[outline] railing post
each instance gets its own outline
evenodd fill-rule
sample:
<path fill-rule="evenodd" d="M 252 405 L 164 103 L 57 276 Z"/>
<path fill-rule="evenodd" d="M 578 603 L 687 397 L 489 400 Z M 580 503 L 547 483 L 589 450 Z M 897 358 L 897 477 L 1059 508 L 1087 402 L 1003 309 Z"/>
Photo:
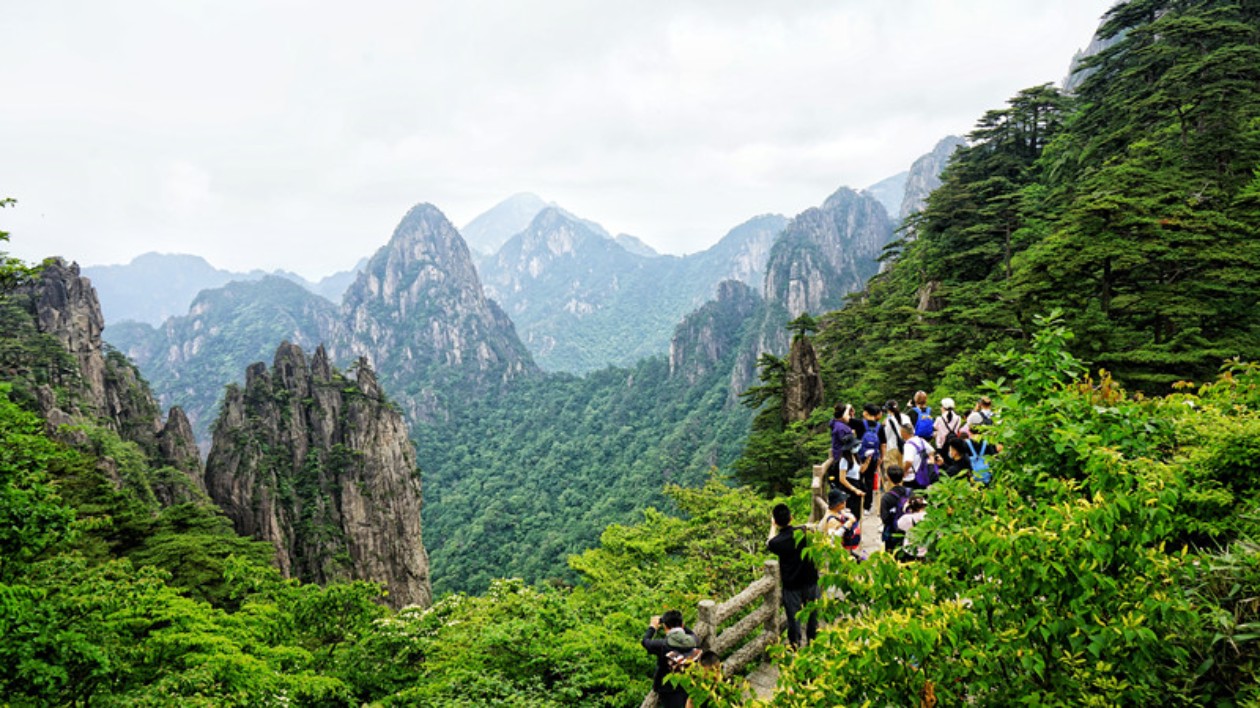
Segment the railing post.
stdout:
<path fill-rule="evenodd" d="M 811 481 L 811 508 L 809 520 L 809 524 L 816 524 L 822 519 L 828 508 L 826 500 L 827 491 L 824 478 L 831 458 L 827 462 L 813 466 L 813 475 Z"/>
<path fill-rule="evenodd" d="M 700 647 L 707 649 L 711 647 L 712 642 L 715 637 L 717 627 L 714 618 L 716 604 L 714 600 L 707 599 L 701 601 L 698 605 L 695 629 Z"/>
<path fill-rule="evenodd" d="M 766 620 L 765 631 L 775 638 L 779 636 L 780 629 L 778 620 L 780 615 L 779 608 L 782 602 L 782 589 L 779 576 L 779 563 L 777 559 L 764 561 L 764 573 L 773 580 L 770 590 L 766 593 L 765 602 L 770 608 L 769 618 Z"/>

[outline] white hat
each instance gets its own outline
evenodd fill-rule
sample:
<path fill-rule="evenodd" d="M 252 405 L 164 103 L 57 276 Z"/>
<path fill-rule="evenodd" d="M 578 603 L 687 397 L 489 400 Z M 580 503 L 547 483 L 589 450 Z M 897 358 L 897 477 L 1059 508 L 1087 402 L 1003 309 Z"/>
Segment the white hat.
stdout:
<path fill-rule="evenodd" d="M 948 397 L 942 399 L 941 404 L 943 409 L 953 410 L 955 407 L 955 403 L 953 399 Z"/>

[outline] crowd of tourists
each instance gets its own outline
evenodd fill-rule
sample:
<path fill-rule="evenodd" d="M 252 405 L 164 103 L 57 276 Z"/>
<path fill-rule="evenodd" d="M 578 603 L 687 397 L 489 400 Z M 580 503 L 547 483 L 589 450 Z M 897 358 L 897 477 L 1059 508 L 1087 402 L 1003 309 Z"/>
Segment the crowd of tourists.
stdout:
<path fill-rule="evenodd" d="M 861 561 L 863 521 L 878 522 L 883 550 L 908 563 L 925 559 L 928 549 L 912 542 L 907 532 L 928 516 L 928 500 L 922 492 L 944 478 L 965 478 L 977 484 L 989 485 L 992 476 L 987 458 L 1001 452 L 1001 446 L 985 438 L 994 418 L 991 399 L 982 396 L 965 415 L 957 410 L 954 399 L 942 398 L 935 414 L 926 393 L 919 390 L 903 408 L 895 400 L 862 406 L 860 413 L 851 405 L 836 405 L 829 426 L 831 445 L 820 482 L 826 484 L 826 509 L 818 523 L 796 526 L 786 503 L 774 506 L 766 548 L 778 557 L 782 601 L 787 617 L 788 642 L 795 648 L 802 643 L 802 631 L 798 615 L 807 603 L 819 600 L 819 572 L 814 562 L 803 554 L 808 542 L 797 530 L 820 532 L 827 542 L 840 544 Z M 653 685 L 662 706 L 690 706 L 686 693 L 663 680 L 670 672 L 702 659 L 703 653 L 696 646 L 694 634 L 682 626 L 681 614 L 675 610 L 653 620 L 642 640 L 644 648 L 659 659 Z M 803 638 L 813 640 L 818 628 L 816 613 L 808 614 Z M 715 655 L 703 657 L 714 668 L 720 663 Z"/>
<path fill-rule="evenodd" d="M 928 549 L 912 542 L 907 532 L 925 519 L 929 512 L 928 498 L 922 493 L 943 478 L 965 478 L 977 484 L 989 485 L 992 477 L 988 458 L 1001 452 L 1001 446 L 985 437 L 995 419 L 990 398 L 981 396 L 968 413 L 959 412 L 953 398 L 942 398 L 935 413 L 926 393 L 919 390 L 903 409 L 896 400 L 862 406 L 860 414 L 852 405 L 837 405 L 829 425 L 831 448 L 820 482 L 826 483 L 826 508 L 819 523 L 794 527 L 788 506 L 781 504 L 774 508 L 767 548 L 779 558 L 783 602 L 788 618 L 788 639 L 792 646 L 800 645 L 802 631 L 796 616 L 805 604 L 819 598 L 817 567 L 801 555 L 806 541 L 796 536 L 798 529 L 821 531 L 824 539 L 848 549 L 860 560 L 865 557 L 861 550 L 864 524 L 881 533 L 882 549 L 907 563 L 924 559 Z M 805 626 L 805 637 L 811 640 L 818 626 L 811 614 Z"/>

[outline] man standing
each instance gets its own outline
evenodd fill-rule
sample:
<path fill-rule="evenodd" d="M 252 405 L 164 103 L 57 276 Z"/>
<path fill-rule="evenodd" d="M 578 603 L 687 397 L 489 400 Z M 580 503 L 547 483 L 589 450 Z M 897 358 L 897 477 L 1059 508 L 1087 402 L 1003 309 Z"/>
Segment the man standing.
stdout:
<path fill-rule="evenodd" d="M 795 537 L 796 530 L 805 531 L 804 527 L 793 527 L 791 513 L 786 504 L 778 504 L 773 508 L 770 533 L 766 547 L 779 558 L 779 570 L 782 588 L 782 602 L 787 614 L 789 642 L 793 648 L 799 647 L 801 642 L 800 624 L 796 616 L 805 604 L 819 599 L 818 572 L 812 560 L 803 558 L 801 552 L 806 546 L 804 538 L 798 541 Z M 806 638 L 811 641 L 816 637 L 818 624 L 816 612 L 810 612 L 806 628 Z"/>
<path fill-rule="evenodd" d="M 905 443 L 903 456 L 904 478 L 903 482 L 906 487 L 913 489 L 925 489 L 934 482 L 934 456 L 935 450 L 927 440 L 915 434 L 915 430 L 907 426 L 902 426 L 901 435 Z"/>
<path fill-rule="evenodd" d="M 662 615 L 652 617 L 650 624 L 641 641 L 642 645 L 648 653 L 657 657 L 657 665 L 653 680 L 653 689 L 658 696 L 661 708 L 685 708 L 688 697 L 684 689 L 665 683 L 664 678 L 671 670 L 668 655 L 673 651 L 683 656 L 695 651 L 698 643 L 696 635 L 690 630 L 684 628 L 681 611 L 669 610 Z M 663 626 L 665 630 L 664 638 L 654 638 L 658 631 Z"/>

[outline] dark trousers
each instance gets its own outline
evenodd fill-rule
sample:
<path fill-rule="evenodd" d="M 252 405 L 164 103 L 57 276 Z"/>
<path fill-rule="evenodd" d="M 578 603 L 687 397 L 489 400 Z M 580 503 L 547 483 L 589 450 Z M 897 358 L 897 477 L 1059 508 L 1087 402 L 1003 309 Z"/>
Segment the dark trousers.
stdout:
<path fill-rule="evenodd" d="M 879 465 L 880 460 L 875 459 L 861 475 L 861 483 L 860 487 L 865 494 L 863 501 L 863 506 L 866 511 L 870 511 L 873 507 L 875 478 L 878 473 Z M 857 517 L 861 518 L 860 512 Z"/>
<path fill-rule="evenodd" d="M 858 520 L 860 529 L 860 524 L 862 517 L 862 512 L 864 499 L 870 499 L 870 491 L 865 490 L 867 497 L 860 497 L 856 495 L 850 495 L 846 501 L 846 505 L 849 511 L 853 513 Z M 862 479 L 854 486 L 863 489 Z M 854 481 L 850 480 L 851 484 Z"/>
<path fill-rule="evenodd" d="M 681 691 L 665 693 L 657 691 L 658 702 L 658 708 L 685 708 L 688 699 L 688 695 L 685 691 Z"/>
<path fill-rule="evenodd" d="M 802 589 L 782 591 L 782 603 L 786 611 L 788 639 L 792 646 L 799 647 L 801 638 L 800 627 L 797 615 L 803 607 L 805 603 L 818 600 L 820 595 L 817 583 Z M 808 618 L 806 629 L 806 637 L 812 641 L 817 634 L 818 622 L 816 612 L 811 612 Z"/>

